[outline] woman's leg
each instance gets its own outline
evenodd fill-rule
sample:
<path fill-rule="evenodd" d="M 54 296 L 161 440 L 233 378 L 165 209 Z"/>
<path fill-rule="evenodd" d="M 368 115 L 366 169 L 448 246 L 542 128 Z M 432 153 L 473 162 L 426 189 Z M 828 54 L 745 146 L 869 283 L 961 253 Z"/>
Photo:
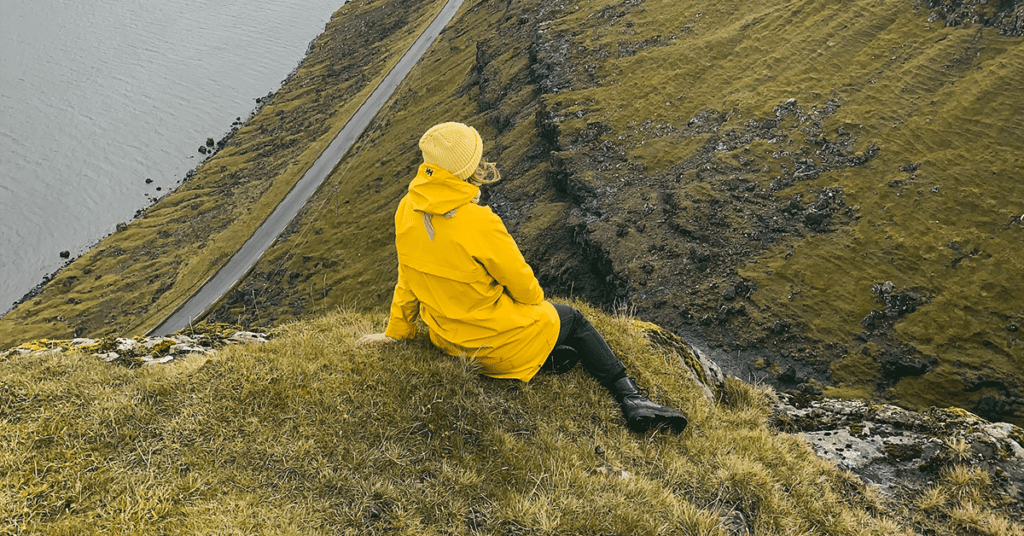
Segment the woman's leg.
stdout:
<path fill-rule="evenodd" d="M 576 308 L 562 304 L 554 304 L 559 316 L 561 324 L 556 346 L 566 345 L 572 348 L 579 354 L 580 362 L 589 374 L 603 384 L 613 382 L 617 379 L 625 376 L 625 367 L 602 337 L 585 317 Z"/>
<path fill-rule="evenodd" d="M 556 371 L 559 364 L 551 362 L 556 359 L 560 346 L 570 346 L 579 356 L 580 361 L 588 373 L 611 391 L 619 403 L 629 428 L 639 433 L 664 424 L 678 434 L 684 430 L 688 422 L 685 416 L 675 410 L 655 403 L 646 398 L 646 393 L 639 390 L 633 380 L 626 373 L 624 364 L 617 357 L 604 339 L 581 313 L 573 307 L 561 304 L 554 304 L 559 316 L 561 324 L 555 350 L 550 357 L 544 368 L 548 368 L 549 363 Z"/>

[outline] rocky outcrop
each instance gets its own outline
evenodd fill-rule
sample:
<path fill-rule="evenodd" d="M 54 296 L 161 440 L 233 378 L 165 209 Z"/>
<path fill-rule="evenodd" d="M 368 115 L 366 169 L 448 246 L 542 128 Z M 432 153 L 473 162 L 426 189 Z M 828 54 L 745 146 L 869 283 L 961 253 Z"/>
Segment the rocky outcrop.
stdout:
<path fill-rule="evenodd" d="M 1004 0 L 999 2 L 991 1 L 947 0 L 921 0 L 932 12 L 929 18 L 929 22 L 941 20 L 946 26 L 957 27 L 969 27 L 973 24 L 997 28 L 1002 35 L 1014 37 L 1024 36 L 1024 3 L 1019 0 L 1013 1 Z"/>
<path fill-rule="evenodd" d="M 232 328 L 207 328 L 197 333 L 193 331 L 192 335 L 176 334 L 166 337 L 112 337 L 100 339 L 78 338 L 67 340 L 52 340 L 44 339 L 22 344 L 0 354 L 0 361 L 19 356 L 43 353 L 59 353 L 69 351 L 77 351 L 103 359 L 107 362 L 132 368 L 169 363 L 189 356 L 210 354 L 220 347 L 230 344 L 265 342 L 270 338 L 268 334 L 240 330 Z"/>
<path fill-rule="evenodd" d="M 868 485 L 888 494 L 923 491 L 943 469 L 958 465 L 981 468 L 988 472 L 995 492 L 1018 509 L 1024 509 L 1024 429 L 1009 423 L 992 423 L 959 408 L 935 408 L 922 412 L 909 411 L 894 406 L 868 404 L 862 401 L 821 398 L 810 400 L 800 395 L 780 393 L 774 403 L 773 424 L 781 431 L 799 435 L 807 441 L 818 455 L 855 474 Z"/>
<path fill-rule="evenodd" d="M 724 393 L 725 375 L 719 366 L 703 352 L 689 344 L 676 335 L 654 324 L 643 322 L 644 331 L 647 339 L 661 348 L 674 353 L 679 357 L 681 366 L 701 389 L 705 398 L 712 401 L 719 400 Z"/>

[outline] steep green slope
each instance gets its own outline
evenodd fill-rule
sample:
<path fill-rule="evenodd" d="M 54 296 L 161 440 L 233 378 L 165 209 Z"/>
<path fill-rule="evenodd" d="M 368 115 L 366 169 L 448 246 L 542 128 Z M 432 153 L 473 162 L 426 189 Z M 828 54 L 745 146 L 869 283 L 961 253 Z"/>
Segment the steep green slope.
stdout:
<path fill-rule="evenodd" d="M 390 242 L 391 215 L 418 160 L 416 137 L 435 121 L 464 120 L 479 126 L 487 139 L 485 157 L 499 161 L 507 178 L 485 200 L 503 216 L 547 288 L 610 306 L 631 306 L 643 317 L 684 332 L 695 332 L 727 350 L 746 350 L 764 378 L 831 383 L 835 394 L 882 398 L 913 407 L 960 405 L 992 418 L 1020 421 L 1024 343 L 1015 335 L 1022 322 L 1022 185 L 1019 147 L 1024 139 L 1022 18 L 1020 4 L 953 8 L 903 2 L 774 2 L 732 6 L 648 0 L 641 2 L 485 2 L 462 14 L 413 74 L 364 140 L 252 277 L 217 310 L 214 319 L 267 324 L 336 306 L 381 306 L 387 302 L 394 277 L 394 255 Z M 971 20 L 969 9 L 982 24 L 947 27 L 943 22 Z"/>
<path fill-rule="evenodd" d="M 191 357 L 166 366 L 126 369 L 84 354 L 47 352 L 0 361 L 0 532 L 7 534 L 599 534 L 676 534 L 722 536 L 742 534 L 895 535 L 912 533 L 1022 535 L 993 497 L 987 473 L 953 466 L 926 493 L 890 503 L 866 491 L 855 478 L 820 460 L 797 438 L 770 430 L 764 392 L 739 382 L 728 382 L 724 403 L 710 402 L 680 372 L 678 354 L 645 340 L 650 324 L 585 311 L 655 398 L 688 411 L 694 424 L 682 435 L 628 433 L 610 395 L 578 369 L 563 376 L 541 375 L 528 384 L 479 377 L 468 362 L 439 354 L 425 337 L 381 348 L 353 348 L 353 341 L 362 333 L 380 328 L 379 315 L 337 313 L 280 328 L 270 343 L 228 347 L 215 357 Z"/>

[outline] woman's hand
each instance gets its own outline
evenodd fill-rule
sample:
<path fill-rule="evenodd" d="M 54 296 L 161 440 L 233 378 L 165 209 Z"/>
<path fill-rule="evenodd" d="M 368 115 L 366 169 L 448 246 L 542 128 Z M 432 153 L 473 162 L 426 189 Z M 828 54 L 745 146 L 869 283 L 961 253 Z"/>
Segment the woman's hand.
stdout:
<path fill-rule="evenodd" d="M 388 343 L 395 342 L 396 339 L 387 336 L 383 333 L 366 334 L 354 343 L 358 346 L 362 346 L 374 344 Z"/>

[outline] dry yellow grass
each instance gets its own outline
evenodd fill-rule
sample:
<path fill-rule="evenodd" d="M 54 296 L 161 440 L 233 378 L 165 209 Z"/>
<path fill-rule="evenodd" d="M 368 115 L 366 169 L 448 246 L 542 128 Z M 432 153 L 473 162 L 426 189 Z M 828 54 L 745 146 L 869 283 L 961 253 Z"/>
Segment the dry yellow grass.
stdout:
<path fill-rule="evenodd" d="M 895 535 L 929 528 L 935 534 L 1019 534 L 1020 528 L 987 501 L 985 478 L 975 471 L 954 469 L 898 518 L 884 514 L 888 505 L 849 476 L 821 461 L 800 441 L 767 428 L 766 391 L 730 381 L 724 403 L 706 400 L 678 369 L 678 356 L 645 340 L 645 324 L 629 318 L 608 316 L 583 308 L 654 398 L 687 411 L 693 425 L 681 436 L 653 432 L 642 436 L 627 431 L 612 397 L 579 369 L 563 376 L 541 375 L 528 384 L 483 378 L 468 361 L 442 355 L 423 338 L 376 348 L 354 348 L 357 336 L 380 328 L 381 315 L 338 312 L 281 328 L 269 343 L 228 347 L 215 357 L 187 359 L 170 366 L 126 369 L 69 351 L 0 360 L 0 533 L 9 534 L 670 534 L 729 536 L 737 534 Z"/>

